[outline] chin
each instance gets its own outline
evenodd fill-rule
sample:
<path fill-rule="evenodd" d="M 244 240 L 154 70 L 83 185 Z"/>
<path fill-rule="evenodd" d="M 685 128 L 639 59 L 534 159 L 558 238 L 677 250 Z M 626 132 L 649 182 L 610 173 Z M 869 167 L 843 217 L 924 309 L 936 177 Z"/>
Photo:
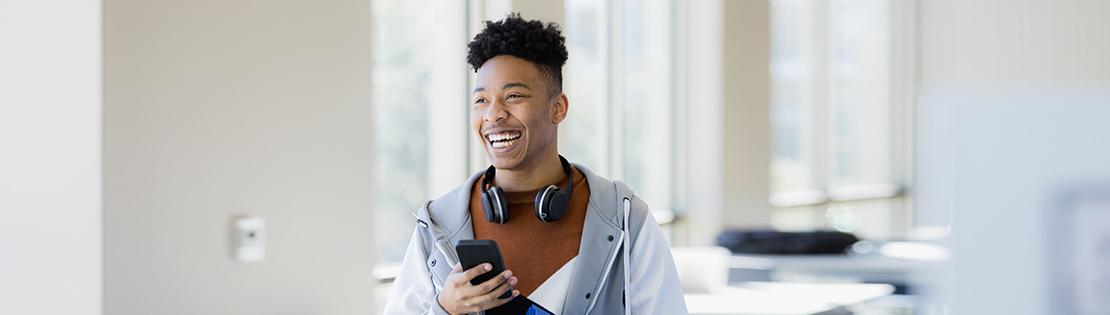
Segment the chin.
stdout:
<path fill-rule="evenodd" d="M 505 170 L 509 170 L 517 168 L 522 164 L 520 159 L 505 157 L 497 157 L 489 156 L 489 160 L 494 167 L 498 169 Z"/>

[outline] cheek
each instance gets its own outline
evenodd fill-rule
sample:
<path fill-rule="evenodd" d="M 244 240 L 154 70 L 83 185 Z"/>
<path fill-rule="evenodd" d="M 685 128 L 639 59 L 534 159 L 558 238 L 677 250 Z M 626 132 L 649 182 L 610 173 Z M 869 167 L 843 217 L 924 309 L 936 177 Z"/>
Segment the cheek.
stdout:
<path fill-rule="evenodd" d="M 473 130 L 476 134 L 480 134 L 481 129 L 482 125 L 482 120 L 480 116 L 475 115 L 471 115 L 471 126 Z"/>
<path fill-rule="evenodd" d="M 553 131 L 553 124 L 550 122 L 549 117 L 540 113 L 531 113 L 535 114 L 529 117 L 529 121 L 526 122 L 530 133 L 532 137 L 538 140 L 541 139 L 548 138 Z"/>

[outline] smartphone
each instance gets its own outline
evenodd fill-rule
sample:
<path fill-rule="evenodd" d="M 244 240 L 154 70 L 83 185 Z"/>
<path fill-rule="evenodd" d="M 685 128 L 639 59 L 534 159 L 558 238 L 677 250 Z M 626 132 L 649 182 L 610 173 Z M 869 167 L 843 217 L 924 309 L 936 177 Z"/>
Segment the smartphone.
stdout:
<path fill-rule="evenodd" d="M 496 242 L 492 240 L 460 240 L 455 243 L 455 248 L 459 258 L 461 266 L 464 271 L 484 263 L 489 263 L 493 266 L 491 270 L 476 277 L 471 280 L 471 284 L 476 285 L 480 284 L 498 275 L 505 270 L 504 264 L 502 258 L 499 248 Z M 499 297 L 503 299 L 511 296 L 513 290 L 509 290 Z"/>

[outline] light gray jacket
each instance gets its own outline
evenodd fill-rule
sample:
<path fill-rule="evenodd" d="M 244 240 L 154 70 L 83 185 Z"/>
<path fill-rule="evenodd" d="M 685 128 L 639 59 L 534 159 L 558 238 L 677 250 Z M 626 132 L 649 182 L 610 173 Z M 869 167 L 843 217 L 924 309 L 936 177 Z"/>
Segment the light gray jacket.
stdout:
<path fill-rule="evenodd" d="M 660 229 L 645 203 L 640 199 L 623 183 L 611 181 L 595 174 L 583 166 L 575 164 L 575 168 L 585 175 L 590 188 L 590 193 L 578 257 L 565 300 L 563 312 L 551 310 L 560 314 L 688 314 L 672 256 Z M 452 267 L 450 261 L 458 261 L 452 245 L 456 240 L 474 238 L 469 211 L 471 188 L 482 173 L 478 172 L 470 177 L 464 184 L 436 200 L 428 202 L 414 214 L 418 223 L 402 265 L 402 269 L 391 288 L 384 314 L 447 314 L 438 304 L 436 297 Z M 631 307 L 625 308 L 625 299 Z"/>

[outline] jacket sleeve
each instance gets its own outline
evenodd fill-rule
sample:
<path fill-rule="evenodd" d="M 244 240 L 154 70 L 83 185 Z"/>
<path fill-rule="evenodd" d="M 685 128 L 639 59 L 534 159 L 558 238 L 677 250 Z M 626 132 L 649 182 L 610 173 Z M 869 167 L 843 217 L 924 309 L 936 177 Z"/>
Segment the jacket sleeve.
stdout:
<path fill-rule="evenodd" d="M 430 272 L 425 265 L 427 257 L 422 248 L 419 231 L 414 231 L 403 260 L 401 270 L 390 288 L 383 313 L 387 315 L 400 314 L 450 315 L 437 303 L 437 293 Z"/>
<path fill-rule="evenodd" d="M 674 261 L 668 246 L 661 230 L 653 215 L 649 212 L 646 217 L 635 241 L 631 248 L 629 274 L 629 297 L 632 314 L 688 314 L 688 313 Z"/>

